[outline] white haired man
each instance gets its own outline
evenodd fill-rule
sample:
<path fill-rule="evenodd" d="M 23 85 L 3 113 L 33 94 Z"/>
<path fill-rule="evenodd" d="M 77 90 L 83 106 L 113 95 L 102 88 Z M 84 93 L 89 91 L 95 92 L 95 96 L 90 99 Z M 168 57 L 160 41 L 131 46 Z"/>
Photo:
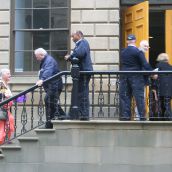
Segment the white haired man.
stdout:
<path fill-rule="evenodd" d="M 62 109 L 58 103 L 59 99 L 63 86 L 61 77 L 57 78 L 46 83 L 43 83 L 43 81 L 51 77 L 59 72 L 60 72 L 58 64 L 56 60 L 51 56 L 42 48 L 39 48 L 34 51 L 34 52 L 36 59 L 41 62 L 40 64 L 39 79 L 36 84 L 39 86 L 43 86 L 46 93 L 44 100 L 45 101 L 46 115 L 46 123 L 45 128 L 53 128 L 53 123 L 52 125 L 51 119 L 53 119 L 57 116 L 60 119 L 64 119 L 65 117 L 65 113 Z"/>
<path fill-rule="evenodd" d="M 149 50 L 149 42 L 147 40 L 144 40 L 140 41 L 140 44 L 139 49 L 143 54 L 145 57 L 145 53 Z M 135 105 L 134 109 L 135 107 L 135 118 L 136 120 L 140 120 L 140 116 L 138 112 L 137 106 Z M 149 76 L 144 76 L 145 84 L 146 86 L 148 84 L 148 80 Z M 144 92 L 144 99 L 145 97 L 145 90 Z"/>
<path fill-rule="evenodd" d="M 146 53 L 149 49 L 149 44 L 147 40 L 143 40 L 140 42 L 140 46 L 139 49 L 144 53 Z"/>

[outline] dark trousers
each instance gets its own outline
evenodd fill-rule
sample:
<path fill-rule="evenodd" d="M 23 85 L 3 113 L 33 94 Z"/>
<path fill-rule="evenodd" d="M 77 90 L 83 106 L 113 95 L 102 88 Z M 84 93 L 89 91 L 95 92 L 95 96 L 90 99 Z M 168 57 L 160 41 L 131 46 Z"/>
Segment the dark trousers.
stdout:
<path fill-rule="evenodd" d="M 160 96 L 160 100 L 161 110 L 161 120 L 172 120 L 171 104 L 171 97 L 165 96 Z"/>
<path fill-rule="evenodd" d="M 90 76 L 83 76 L 81 75 L 79 79 L 78 97 L 78 101 L 79 105 L 78 103 L 79 110 L 81 114 L 82 117 L 89 117 L 89 86 Z"/>
<path fill-rule="evenodd" d="M 140 116 L 140 120 L 145 120 L 145 110 L 144 93 L 144 86 L 145 84 L 143 76 L 139 75 L 135 75 L 131 76 L 121 76 L 120 81 L 120 85 L 119 89 L 120 89 L 119 93 L 120 97 L 120 119 L 123 120 L 130 120 L 131 118 L 131 100 L 132 96 L 134 96 L 138 110 L 138 112 Z"/>
<path fill-rule="evenodd" d="M 64 112 L 59 103 L 59 98 L 62 90 L 46 90 L 46 94 L 44 99 L 45 103 L 46 117 L 46 127 L 48 128 L 52 128 L 53 124 L 52 126 L 51 119 L 55 119 L 55 117 L 59 117 L 64 116 L 62 117 L 66 116 L 65 112 Z"/>
<path fill-rule="evenodd" d="M 158 96 L 157 90 L 153 89 L 154 90 L 156 91 L 154 92 L 153 92 L 151 87 L 150 86 L 149 95 L 149 120 L 154 121 L 159 120 L 161 115 L 161 111 L 160 102 L 158 98 L 157 100 Z M 157 95 L 157 99 L 156 97 Z"/>
<path fill-rule="evenodd" d="M 72 109 L 74 108 L 70 107 L 69 114 L 69 118 L 72 119 L 81 119 L 83 118 L 88 119 L 89 117 L 89 85 L 90 77 L 92 76 L 80 75 L 78 82 L 78 90 L 77 94 L 78 94 L 77 96 L 73 95 L 71 96 L 75 99 L 77 99 L 78 105 L 78 109 L 79 113 L 77 115 L 73 113 L 75 113 Z"/>

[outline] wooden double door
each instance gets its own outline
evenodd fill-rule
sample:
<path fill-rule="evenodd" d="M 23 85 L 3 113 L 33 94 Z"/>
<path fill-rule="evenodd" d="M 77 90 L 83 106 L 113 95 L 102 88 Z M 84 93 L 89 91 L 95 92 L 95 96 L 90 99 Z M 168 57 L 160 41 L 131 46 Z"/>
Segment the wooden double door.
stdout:
<path fill-rule="evenodd" d="M 149 4 L 148 0 L 133 6 L 129 7 L 122 11 L 122 48 L 126 47 L 127 46 L 126 41 L 127 35 L 130 34 L 135 34 L 137 39 L 137 40 L 136 44 L 138 48 L 141 40 L 148 40 L 151 48 L 154 50 L 150 49 L 153 53 L 152 53 L 148 51 L 146 55 L 147 60 L 152 62 L 154 67 L 155 67 L 157 55 L 160 53 L 167 53 L 171 59 L 169 61 L 171 65 L 172 63 L 172 10 L 167 9 L 163 11 L 163 19 L 164 21 L 159 25 L 163 24 L 165 26 L 162 26 L 163 29 L 158 31 L 156 30 L 160 29 L 156 23 L 160 22 L 160 19 L 158 14 L 157 16 L 155 12 L 153 19 L 151 15 L 152 14 L 150 9 L 149 8 Z M 148 105 L 148 98 L 149 88 L 146 88 L 146 104 Z M 132 104 L 133 114 L 135 113 L 134 106 L 135 106 L 134 99 Z M 150 30 L 152 23 L 155 23 L 153 27 L 155 29 L 152 31 Z M 152 38 L 152 32 L 157 32 L 156 36 Z M 146 108 L 147 113 L 148 111 L 148 107 L 147 105 Z M 163 37 L 162 39 L 160 38 L 159 40 L 159 37 Z M 150 40 L 152 39 L 153 41 Z M 150 44 L 152 43 L 153 45 Z M 153 58 L 153 62 L 152 61 Z"/>
<path fill-rule="evenodd" d="M 149 32 L 149 30 L 151 22 L 149 18 L 150 11 L 149 8 L 149 3 L 148 1 L 144 1 L 144 2 L 138 4 L 130 7 L 126 9 L 122 12 L 122 47 L 126 47 L 126 38 L 128 34 L 135 34 L 137 38 L 137 45 L 138 47 L 141 40 L 146 40 L 153 39 L 155 38 L 151 38 L 151 36 Z M 168 54 L 170 58 L 170 62 L 172 65 L 172 10 L 165 10 L 164 25 L 165 25 L 164 28 L 164 45 L 165 49 L 164 52 Z M 146 55 L 148 62 L 149 60 L 149 51 Z M 157 15 L 157 19 L 155 19 L 158 23 L 159 21 L 159 19 Z M 151 43 L 150 46 L 151 48 Z"/>

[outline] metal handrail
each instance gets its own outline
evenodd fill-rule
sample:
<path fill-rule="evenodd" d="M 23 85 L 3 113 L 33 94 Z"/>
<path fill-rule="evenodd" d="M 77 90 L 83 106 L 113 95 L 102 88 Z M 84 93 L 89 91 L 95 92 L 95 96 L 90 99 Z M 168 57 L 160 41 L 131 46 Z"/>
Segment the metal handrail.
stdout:
<path fill-rule="evenodd" d="M 4 105 L 5 104 L 6 104 L 11 101 L 15 100 L 17 98 L 30 92 L 34 90 L 40 86 L 37 85 L 35 85 L 27 89 L 26 90 L 19 93 L 18 94 L 7 99 L 2 102 L 0 102 L 0 107 Z M 63 75 L 68 75 L 72 72 L 68 71 L 61 71 L 63 72 L 58 72 L 60 73 L 56 74 L 53 76 L 43 81 L 43 85 L 44 84 L 50 81 Z"/>
<path fill-rule="evenodd" d="M 115 113 L 118 112 L 119 114 L 119 103 L 117 99 L 119 99 L 117 94 L 119 94 L 119 78 L 120 75 L 132 74 L 142 75 L 146 75 L 148 76 L 158 74 L 156 75 L 167 74 L 172 74 L 172 71 L 117 71 L 119 70 L 115 71 L 79 71 L 80 74 L 92 75 L 92 103 L 90 106 L 92 109 L 92 118 L 97 118 L 97 116 L 95 117 L 93 113 L 94 109 L 98 107 L 99 105 L 98 118 L 102 116 L 103 111 L 103 107 L 105 107 L 106 105 L 108 112 L 108 117 L 110 117 L 110 108 L 114 107 L 117 109 L 113 112 Z M 103 84 L 101 80 L 101 87 L 98 91 L 98 100 L 97 104 L 95 103 L 94 102 L 94 77 L 97 79 L 96 75 L 100 75 L 100 78 L 103 79 L 102 75 L 106 75 L 109 77 L 108 86 L 108 95 L 112 95 L 111 92 L 112 94 L 110 87 L 111 87 L 110 78 L 113 78 L 109 75 L 114 75 L 118 76 L 114 78 L 118 79 L 118 80 L 114 81 L 116 82 L 116 88 L 115 92 L 113 89 L 113 93 L 115 94 L 114 100 L 114 104 L 112 106 L 112 99 L 111 101 L 109 96 L 107 101 L 108 101 L 107 105 L 104 103 L 105 99 L 104 100 L 103 90 L 102 88 Z M 19 97 L 28 93 L 32 93 L 35 89 L 39 88 L 38 84 L 33 86 L 21 92 L 16 95 L 11 97 L 12 98 L 7 99 L 0 103 L 0 107 L 4 105 L 9 103 L 11 101 L 17 102 L 15 100 Z M 72 76 L 72 72 L 70 71 L 62 71 L 57 74 L 43 81 L 43 84 L 47 83 L 63 75 L 67 76 Z M 19 136 L 40 126 L 39 124 L 24 132 L 14 137 L 13 139 Z M 72 105 L 75 106 L 74 110 L 79 110 L 80 109 L 76 109 L 76 105 L 72 104 L 72 100 L 70 105 L 72 108 Z M 66 110 L 66 98 L 65 96 L 65 101 L 63 105 L 64 107 L 65 105 L 65 112 Z M 26 104 L 24 102 L 23 106 L 25 109 Z M 77 95 L 73 95 L 76 100 Z M 15 113 L 15 117 L 17 114 L 18 113 Z M 33 105 L 33 102 L 31 102 L 32 104 Z M 76 102 L 75 102 L 76 104 L 78 103 Z M 75 111 L 76 114 L 77 111 Z M 33 106 L 32 108 L 33 111 Z M 115 118 L 117 117 L 116 115 Z"/>

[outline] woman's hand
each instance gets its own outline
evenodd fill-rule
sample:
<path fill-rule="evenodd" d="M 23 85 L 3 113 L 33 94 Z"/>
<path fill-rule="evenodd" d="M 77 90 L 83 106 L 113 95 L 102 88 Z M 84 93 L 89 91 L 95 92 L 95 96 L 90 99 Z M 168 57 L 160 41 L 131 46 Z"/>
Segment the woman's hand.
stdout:
<path fill-rule="evenodd" d="M 5 98 L 8 98 L 12 96 L 11 92 L 9 90 L 5 90 Z"/>

